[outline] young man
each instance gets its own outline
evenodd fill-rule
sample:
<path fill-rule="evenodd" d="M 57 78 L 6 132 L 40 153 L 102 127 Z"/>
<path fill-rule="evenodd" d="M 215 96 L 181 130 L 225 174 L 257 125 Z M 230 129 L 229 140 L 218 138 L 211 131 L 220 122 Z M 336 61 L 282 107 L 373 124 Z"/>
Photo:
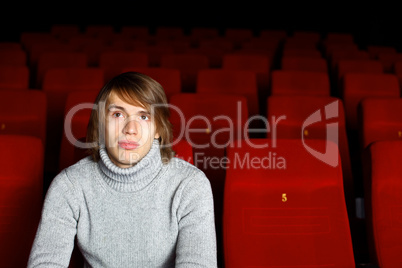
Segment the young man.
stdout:
<path fill-rule="evenodd" d="M 163 89 L 156 81 L 142 74 L 129 72 L 119 75 L 104 86 L 97 97 L 88 128 L 87 141 L 92 144 L 92 156 L 85 158 L 56 176 L 47 193 L 40 223 L 30 256 L 28 267 L 68 267 L 75 239 L 88 267 L 217 267 L 215 230 L 212 191 L 208 180 L 200 170 L 184 161 L 174 157 L 170 144 L 172 137 L 171 127 L 168 120 L 169 110 Z"/>

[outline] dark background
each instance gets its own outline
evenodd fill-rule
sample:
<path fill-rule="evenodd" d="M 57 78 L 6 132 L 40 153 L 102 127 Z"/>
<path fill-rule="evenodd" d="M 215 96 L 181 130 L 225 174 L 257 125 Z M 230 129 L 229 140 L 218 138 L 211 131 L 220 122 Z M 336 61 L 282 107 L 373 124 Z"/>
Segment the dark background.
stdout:
<path fill-rule="evenodd" d="M 124 25 L 148 26 L 152 32 L 157 26 L 174 26 L 183 27 L 187 34 L 192 27 L 216 27 L 223 33 L 226 28 L 252 28 L 256 34 L 263 29 L 275 29 L 286 30 L 290 35 L 294 31 L 300 30 L 309 31 L 319 31 L 324 37 L 327 32 L 338 32 L 353 33 L 356 43 L 364 49 L 366 45 L 382 45 L 393 46 L 401 51 L 401 40 L 400 29 L 402 25 L 402 11 L 394 4 L 383 2 L 363 2 L 359 3 L 336 1 L 307 2 L 303 1 L 296 2 L 284 1 L 279 2 L 267 1 L 248 1 L 223 3 L 218 1 L 204 1 L 200 2 L 188 1 L 184 3 L 164 2 L 142 2 L 132 1 L 127 3 L 115 1 L 103 2 L 99 1 L 91 3 L 86 2 L 56 1 L 44 4 L 33 1 L 27 4 L 19 2 L 3 3 L 0 15 L 0 23 L 1 41 L 19 41 L 19 36 L 22 31 L 49 31 L 52 24 L 78 24 L 83 31 L 87 25 L 100 24 L 106 24 L 114 26 L 117 32 Z"/>

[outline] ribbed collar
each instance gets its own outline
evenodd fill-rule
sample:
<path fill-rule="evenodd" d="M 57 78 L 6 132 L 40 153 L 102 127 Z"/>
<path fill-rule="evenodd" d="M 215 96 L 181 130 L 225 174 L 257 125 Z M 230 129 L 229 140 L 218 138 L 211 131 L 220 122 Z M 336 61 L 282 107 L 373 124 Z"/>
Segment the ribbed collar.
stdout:
<path fill-rule="evenodd" d="M 146 186 L 157 176 L 161 169 L 163 164 L 161 158 L 159 143 L 159 141 L 155 139 L 152 144 L 150 151 L 136 164 L 132 167 L 128 168 L 121 168 L 115 165 L 110 159 L 105 148 L 100 148 L 100 159 L 98 163 L 101 171 L 102 176 L 108 185 L 115 190 L 122 192 L 131 192 L 141 190 Z"/>

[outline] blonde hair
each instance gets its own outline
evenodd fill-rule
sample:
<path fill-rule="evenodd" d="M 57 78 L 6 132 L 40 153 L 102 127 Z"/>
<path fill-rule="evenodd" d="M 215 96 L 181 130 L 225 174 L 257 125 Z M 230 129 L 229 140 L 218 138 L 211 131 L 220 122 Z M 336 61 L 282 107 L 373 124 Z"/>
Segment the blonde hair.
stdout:
<path fill-rule="evenodd" d="M 150 112 L 152 108 L 152 113 L 156 128 L 156 131 L 159 135 L 160 150 L 163 163 L 168 163 L 174 155 L 171 145 L 172 135 L 172 127 L 169 118 L 170 114 L 166 96 L 163 88 L 157 81 L 143 74 L 135 72 L 127 72 L 119 75 L 110 80 L 101 90 L 96 98 L 94 107 L 98 109 L 93 109 L 90 118 L 87 131 L 87 142 L 97 144 L 89 150 L 95 162 L 99 160 L 100 138 L 99 127 L 99 123 L 105 122 L 105 107 L 112 92 L 124 101 L 133 105 L 139 106 L 144 108 Z"/>

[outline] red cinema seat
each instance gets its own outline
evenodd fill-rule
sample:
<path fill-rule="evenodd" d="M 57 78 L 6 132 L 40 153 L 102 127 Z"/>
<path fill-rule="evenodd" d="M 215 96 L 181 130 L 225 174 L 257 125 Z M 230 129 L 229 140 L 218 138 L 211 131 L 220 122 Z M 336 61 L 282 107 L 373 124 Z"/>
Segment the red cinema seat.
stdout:
<path fill-rule="evenodd" d="M 180 140 L 172 144 L 172 148 L 175 153 L 175 157 L 182 159 L 194 165 L 194 162 L 193 149 L 191 145 L 188 141 L 184 140 Z"/>
<path fill-rule="evenodd" d="M 179 69 L 181 76 L 182 91 L 186 92 L 194 92 L 195 90 L 198 70 L 207 69 L 209 68 L 209 60 L 206 55 L 198 54 L 189 54 L 185 53 L 183 54 L 166 54 L 161 56 L 160 67 L 165 68 Z"/>
<path fill-rule="evenodd" d="M 36 42 L 32 44 L 30 49 L 27 51 L 29 56 L 28 62 L 30 67 L 36 70 L 38 66 L 38 61 L 42 54 L 52 52 L 77 52 L 73 50 L 75 48 L 68 43 L 62 42 L 59 40 L 56 41 L 50 41 Z"/>
<path fill-rule="evenodd" d="M 0 41 L 0 50 L 3 49 L 8 49 L 21 50 L 22 48 L 22 44 L 20 42 L 16 41 Z"/>
<path fill-rule="evenodd" d="M 280 41 L 281 43 L 287 36 L 287 31 L 283 30 L 274 30 L 262 29 L 260 32 L 259 37 L 264 38 L 271 39 L 275 39 Z"/>
<path fill-rule="evenodd" d="M 46 142 L 46 128 L 47 122 L 46 118 L 47 104 L 48 102 L 45 94 L 41 91 L 31 90 L 18 91 L 14 90 L 0 90 L 0 134 L 7 135 L 26 135 L 35 137 L 40 139 L 45 146 Z"/>
<path fill-rule="evenodd" d="M 105 70 L 105 82 L 107 82 L 117 75 L 121 74 L 124 68 L 133 67 L 149 67 L 149 61 L 148 56 L 145 52 L 122 51 L 105 51 L 100 53 L 99 60 L 99 67 Z"/>
<path fill-rule="evenodd" d="M 31 51 L 31 48 L 32 44 L 40 42 L 52 43 L 53 42 L 59 42 L 55 36 L 54 36 L 49 32 L 33 32 L 25 31 L 20 34 L 20 43 L 22 44 L 22 48 L 27 51 Z"/>
<path fill-rule="evenodd" d="M 397 76 L 400 83 L 401 88 L 402 86 L 402 59 L 400 60 L 398 60 L 394 62 L 394 72 L 396 76 Z"/>
<path fill-rule="evenodd" d="M 21 135 L 0 135 L 0 224 L 0 239 L 1 267 L 26 267 L 31 249 L 38 225 L 41 213 L 43 194 L 43 160 L 44 154 L 42 140 L 36 137 Z"/>
<path fill-rule="evenodd" d="M 253 38 L 253 33 L 251 29 L 243 28 L 227 28 L 224 33 L 224 38 L 231 41 L 234 45 L 236 49 L 237 46 L 237 48 L 241 47 L 241 44 Z"/>
<path fill-rule="evenodd" d="M 362 99 L 372 97 L 391 97 L 400 98 L 400 91 L 398 79 L 395 75 L 382 73 L 349 73 L 344 76 L 341 95 L 344 102 L 347 127 L 352 130 L 357 130 L 358 128 L 357 116 L 358 106 Z"/>
<path fill-rule="evenodd" d="M 272 72 L 271 85 L 271 96 L 286 95 L 301 95 L 324 96 L 330 96 L 330 86 L 329 75 L 323 72 L 305 71 L 296 71 L 276 70 Z"/>
<path fill-rule="evenodd" d="M 400 158 L 402 158 L 402 141 L 377 141 L 368 146 L 364 154 L 365 180 L 365 196 L 368 242 L 370 250 L 371 262 L 382 268 L 387 268 L 400 267 L 402 263 L 400 252 L 402 251 L 402 216 L 401 196 L 402 188 L 402 171 Z"/>
<path fill-rule="evenodd" d="M 28 67 L 26 66 L 4 66 L 0 65 L 0 89 L 4 89 L 25 90 L 29 88 L 30 86 L 29 81 L 30 83 L 30 71 Z"/>
<path fill-rule="evenodd" d="M 235 45 L 233 41 L 225 38 L 223 37 L 218 37 L 211 39 L 201 40 L 199 43 L 199 48 L 218 48 L 224 50 L 225 53 L 230 53 L 235 51 Z"/>
<path fill-rule="evenodd" d="M 255 72 L 243 70 L 212 69 L 207 70 L 200 70 L 198 73 L 196 91 L 198 93 L 205 93 L 212 94 L 212 93 L 241 95 L 247 98 L 247 104 L 250 116 L 259 114 L 258 85 L 257 77 Z"/>
<path fill-rule="evenodd" d="M 59 171 L 75 163 L 88 154 L 88 147 L 84 144 L 86 139 L 85 138 L 87 134 L 87 128 L 91 113 L 97 96 L 100 90 L 92 90 L 83 92 L 77 91 L 68 93 L 66 100 L 64 112 L 64 124 L 63 128 L 64 130 L 61 137 L 61 142 L 59 156 Z"/>
<path fill-rule="evenodd" d="M 319 42 L 321 39 L 321 35 L 319 32 L 311 31 L 296 31 L 293 33 L 293 37 L 295 38 L 309 40 L 316 42 Z"/>
<path fill-rule="evenodd" d="M 228 70 L 243 70 L 255 72 L 257 77 L 257 84 L 259 92 L 260 97 L 267 98 L 261 93 L 268 92 L 269 88 L 271 61 L 270 57 L 268 55 L 260 54 L 224 54 L 223 57 L 222 68 Z"/>
<path fill-rule="evenodd" d="M 191 37 L 196 44 L 198 44 L 198 41 L 208 39 L 219 37 L 219 31 L 217 28 L 207 27 L 192 27 L 190 35 Z"/>
<path fill-rule="evenodd" d="M 11 66 L 28 66 L 27 57 L 27 52 L 21 49 L 7 49 L 3 48 L 5 49 L 0 49 L 0 65 Z"/>
<path fill-rule="evenodd" d="M 116 34 L 114 30 L 114 26 L 105 24 L 104 25 L 100 24 L 91 24 L 93 25 L 88 25 L 86 26 L 84 34 L 89 37 L 102 40 L 104 43 L 108 45 L 112 41 Z"/>
<path fill-rule="evenodd" d="M 362 59 L 361 61 L 360 59 L 354 60 L 342 59 L 338 61 L 337 70 L 337 77 L 338 81 L 341 81 L 344 77 L 345 74 L 350 73 L 362 73 L 375 74 L 384 73 L 384 68 L 380 61 L 374 60 L 366 60 Z"/>
<path fill-rule="evenodd" d="M 361 101 L 360 111 L 359 115 L 360 119 L 360 124 L 359 129 L 360 133 L 361 149 L 365 149 L 372 143 L 376 141 L 389 140 L 402 140 L 402 98 L 366 98 Z"/>
<path fill-rule="evenodd" d="M 340 165 L 334 167 L 324 162 L 310 153 L 299 139 L 291 140 L 277 140 L 275 148 L 271 140 L 266 139 L 252 139 L 237 146 L 227 148 L 228 163 L 224 194 L 224 209 L 223 224 L 225 267 L 319 267 L 354 268 L 355 265 L 347 212 L 344 199 L 342 173 Z M 339 156 L 336 144 L 332 143 L 325 144 L 323 140 L 310 140 L 309 149 L 326 146 L 331 155 L 332 160 Z"/>
<path fill-rule="evenodd" d="M 142 73 L 149 76 L 161 84 L 164 89 L 166 95 L 168 100 L 169 100 L 172 95 L 177 94 L 182 92 L 180 71 L 177 69 L 157 67 L 147 67 L 143 68 L 126 68 L 121 71 L 126 72 L 133 71 Z"/>
<path fill-rule="evenodd" d="M 395 63 L 399 61 L 402 61 L 402 53 L 383 52 L 379 52 L 377 58 L 378 56 L 378 60 L 383 64 L 384 68 L 384 72 L 389 73 L 394 73 L 395 69 Z"/>
<path fill-rule="evenodd" d="M 179 27 L 160 26 L 156 28 L 155 35 L 156 39 L 161 40 L 166 39 L 164 40 L 171 39 L 175 39 L 180 38 L 184 36 L 184 33 L 183 28 Z"/>
<path fill-rule="evenodd" d="M 331 72 L 336 72 L 340 60 L 370 60 L 370 57 L 367 51 L 363 50 L 359 50 L 359 49 L 356 44 L 341 44 L 343 45 L 332 46 L 328 47 L 327 53 L 327 57 L 329 61 L 331 69 Z"/>
<path fill-rule="evenodd" d="M 322 54 L 321 53 L 318 49 L 300 48 L 287 48 L 289 49 L 284 49 L 282 55 L 284 57 L 298 57 L 317 58 L 322 58 Z"/>
<path fill-rule="evenodd" d="M 215 220 L 217 236 L 218 256 L 218 262 L 221 263 L 222 250 L 222 224 L 223 192 L 225 180 L 225 147 L 229 145 L 232 141 L 240 139 L 247 134 L 247 128 L 246 124 L 248 116 L 247 106 L 247 102 L 244 97 L 235 95 L 188 93 L 183 93 L 172 96 L 170 101 L 171 107 L 171 115 L 170 120 L 173 126 L 174 140 L 185 140 L 193 147 L 194 161 L 194 165 L 204 171 L 211 184 L 214 198 Z"/>
<path fill-rule="evenodd" d="M 328 66 L 327 62 L 324 58 L 312 57 L 289 57 L 283 56 L 281 62 L 281 68 L 282 70 L 291 71 L 312 71 L 328 73 Z"/>
<path fill-rule="evenodd" d="M 69 39 L 68 44 L 71 48 L 73 51 L 78 52 L 84 53 L 87 55 L 88 59 L 88 66 L 91 67 L 98 67 L 99 65 L 99 57 L 101 52 L 102 52 L 108 47 L 103 40 L 94 38 L 87 36 L 84 34 L 79 34 L 81 35 L 74 36 Z"/>
<path fill-rule="evenodd" d="M 267 102 L 267 116 L 270 128 L 266 135 L 272 139 L 296 139 L 308 142 L 312 139 L 328 140 L 333 142 L 338 145 L 339 149 L 343 174 L 343 182 L 346 201 L 350 217 L 354 217 L 355 208 L 354 199 L 354 181 L 352 171 L 349 146 L 345 124 L 345 116 L 342 101 L 338 98 L 326 96 L 269 96 Z"/>
<path fill-rule="evenodd" d="M 387 46 L 369 45 L 368 47 L 367 45 L 367 50 L 371 59 L 378 59 L 378 57 L 379 53 L 383 52 L 390 53 L 397 53 L 397 51 L 395 47 Z"/>
<path fill-rule="evenodd" d="M 219 180 L 221 177 L 223 169 L 215 169 L 211 167 L 207 156 L 220 157 L 224 157 L 224 149 L 227 144 L 234 139 L 241 138 L 247 130 L 246 124 L 248 116 L 248 111 L 246 99 L 238 95 L 191 93 L 180 93 L 172 96 L 169 103 L 171 104 L 171 116 L 170 120 L 173 126 L 174 140 L 187 140 L 193 148 L 195 165 L 209 174 L 214 176 L 209 177 L 210 181 Z M 215 178 L 216 173 L 219 177 Z"/>
<path fill-rule="evenodd" d="M 76 24 L 53 24 L 51 27 L 50 31 L 52 35 L 56 37 L 57 39 L 65 41 L 69 40 L 70 38 L 79 34 L 80 34 L 80 27 Z"/>
<path fill-rule="evenodd" d="M 318 44 L 318 40 L 311 38 L 313 39 L 301 37 L 292 36 L 286 38 L 283 45 L 284 49 L 296 48 L 315 49 L 317 48 Z"/>
<path fill-rule="evenodd" d="M 330 43 L 346 43 L 346 44 L 350 43 L 354 43 L 354 38 L 353 34 L 349 33 L 341 32 L 328 32 L 324 40 Z"/>
<path fill-rule="evenodd" d="M 148 38 L 150 34 L 149 32 L 149 28 L 145 26 L 133 26 L 125 25 L 121 27 L 120 33 L 123 37 L 131 39 L 146 39 Z"/>
<path fill-rule="evenodd" d="M 46 74 L 49 69 L 58 68 L 86 68 L 88 65 L 88 58 L 85 53 L 75 52 L 45 52 L 39 56 L 37 68 L 36 83 L 37 87 L 43 89 L 43 80 Z"/>
<path fill-rule="evenodd" d="M 98 91 L 104 86 L 104 70 L 97 68 L 55 68 L 46 72 L 43 83 L 43 90 L 46 94 L 49 101 L 47 116 L 48 125 L 47 132 L 49 133 L 48 138 L 48 144 L 46 154 L 46 162 L 45 169 L 51 168 L 57 170 L 59 164 L 58 164 L 60 145 L 62 135 L 66 100 L 69 92 L 73 92 Z"/>

